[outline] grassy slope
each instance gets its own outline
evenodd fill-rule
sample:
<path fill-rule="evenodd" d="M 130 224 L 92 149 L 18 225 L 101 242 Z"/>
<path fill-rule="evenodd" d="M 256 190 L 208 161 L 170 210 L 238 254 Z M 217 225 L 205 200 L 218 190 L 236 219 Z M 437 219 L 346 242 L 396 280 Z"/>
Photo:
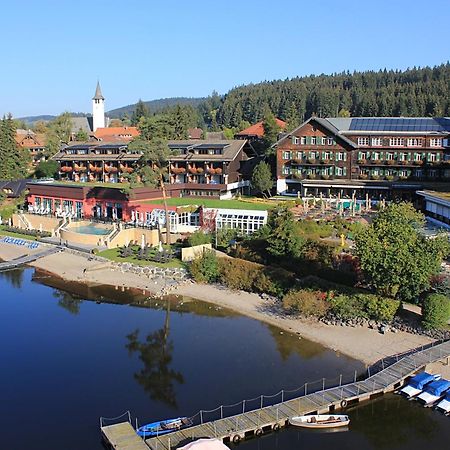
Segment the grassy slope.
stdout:
<path fill-rule="evenodd" d="M 150 261 L 140 260 L 134 257 L 134 256 L 123 258 L 119 256 L 119 251 L 118 247 L 113 249 L 110 249 L 99 252 L 98 255 L 106 258 L 113 261 L 118 262 L 128 262 L 136 265 L 145 266 L 154 266 L 167 268 L 171 268 L 184 267 L 184 264 L 180 260 L 175 258 L 168 263 L 161 263 Z"/>
<path fill-rule="evenodd" d="M 0 225 L 0 235 L 9 236 L 17 238 L 28 239 L 26 240 L 34 241 L 38 239 L 36 237 L 24 234 L 7 231 L 6 231 L 2 225 Z"/>

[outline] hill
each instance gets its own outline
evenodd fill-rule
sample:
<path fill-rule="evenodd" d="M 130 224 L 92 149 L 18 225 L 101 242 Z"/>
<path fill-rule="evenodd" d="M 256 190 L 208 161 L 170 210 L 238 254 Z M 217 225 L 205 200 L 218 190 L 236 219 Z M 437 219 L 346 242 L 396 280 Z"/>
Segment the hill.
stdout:
<path fill-rule="evenodd" d="M 167 108 L 178 105 L 187 105 L 191 106 L 195 108 L 203 102 L 206 98 L 174 97 L 172 98 L 166 98 L 149 101 L 144 102 L 149 109 L 151 113 L 158 113 Z M 122 118 L 126 113 L 130 118 L 137 104 L 132 104 L 123 107 L 111 110 L 106 113 L 110 118 Z"/>
<path fill-rule="evenodd" d="M 17 119 L 17 120 L 22 121 L 31 126 L 35 123 L 39 121 L 49 121 L 53 120 L 57 116 L 51 115 L 38 115 L 36 116 L 29 116 L 18 118 Z"/>
<path fill-rule="evenodd" d="M 393 70 L 368 71 L 327 75 L 299 77 L 283 80 L 268 81 L 236 87 L 228 92 L 224 97 L 216 117 L 217 122 L 220 126 L 231 127 L 238 127 L 242 121 L 254 123 L 263 118 L 266 110 L 270 109 L 276 116 L 288 122 L 291 128 L 315 114 L 320 117 L 330 117 L 339 115 L 364 116 L 450 116 L 450 62 L 434 67 L 414 68 L 403 71 Z"/>

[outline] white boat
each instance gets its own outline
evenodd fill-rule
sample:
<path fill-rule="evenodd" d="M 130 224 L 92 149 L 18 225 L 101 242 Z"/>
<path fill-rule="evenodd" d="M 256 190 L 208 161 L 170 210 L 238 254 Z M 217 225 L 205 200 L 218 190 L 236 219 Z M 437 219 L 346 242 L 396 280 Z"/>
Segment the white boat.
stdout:
<path fill-rule="evenodd" d="M 450 388 L 450 381 L 443 379 L 436 381 L 434 381 L 427 385 L 422 393 L 415 397 L 427 407 L 432 406 L 432 405 L 441 399 Z"/>
<path fill-rule="evenodd" d="M 447 392 L 446 396 L 436 405 L 436 409 L 446 414 L 450 414 L 450 392 Z"/>
<path fill-rule="evenodd" d="M 325 428 L 342 427 L 347 426 L 350 422 L 350 418 L 346 415 L 305 415 L 303 416 L 295 416 L 289 419 L 289 423 L 294 426 L 302 427 L 307 428 L 313 428 L 320 429 Z"/>
<path fill-rule="evenodd" d="M 402 388 L 399 392 L 402 395 L 410 399 L 416 396 L 422 392 L 426 386 L 428 384 L 441 378 L 440 375 L 433 375 L 426 372 L 423 372 L 416 375 L 410 379 L 407 385 Z"/>

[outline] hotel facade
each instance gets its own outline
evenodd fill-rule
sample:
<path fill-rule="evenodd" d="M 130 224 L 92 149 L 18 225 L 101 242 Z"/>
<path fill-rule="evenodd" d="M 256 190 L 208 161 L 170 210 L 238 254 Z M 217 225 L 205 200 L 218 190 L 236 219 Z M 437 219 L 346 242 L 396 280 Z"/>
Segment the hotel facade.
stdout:
<path fill-rule="evenodd" d="M 277 160 L 277 192 L 290 195 L 322 194 L 326 196 L 339 194 L 360 196 L 369 193 L 388 198 L 402 192 L 411 192 L 431 183 L 450 182 L 450 118 L 319 118 L 313 117 L 282 138 L 275 144 Z"/>

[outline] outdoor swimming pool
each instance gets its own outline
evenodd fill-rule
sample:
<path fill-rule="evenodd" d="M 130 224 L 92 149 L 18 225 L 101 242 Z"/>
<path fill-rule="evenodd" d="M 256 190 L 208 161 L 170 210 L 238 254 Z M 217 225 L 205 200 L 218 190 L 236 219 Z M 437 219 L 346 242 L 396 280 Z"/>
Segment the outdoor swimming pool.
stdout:
<path fill-rule="evenodd" d="M 68 230 L 81 234 L 102 235 L 108 235 L 113 230 L 109 228 L 105 228 L 95 225 L 97 224 L 89 224 L 87 225 L 71 226 Z"/>

